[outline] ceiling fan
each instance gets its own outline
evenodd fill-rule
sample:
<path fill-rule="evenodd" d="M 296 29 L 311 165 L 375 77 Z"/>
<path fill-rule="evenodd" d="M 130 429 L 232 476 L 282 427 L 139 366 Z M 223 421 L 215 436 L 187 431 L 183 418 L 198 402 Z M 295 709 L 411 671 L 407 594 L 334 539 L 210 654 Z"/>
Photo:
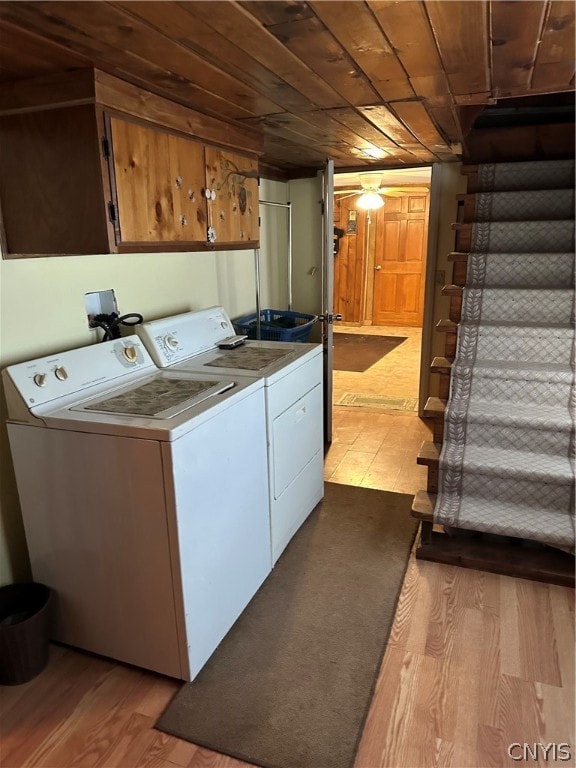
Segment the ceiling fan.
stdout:
<path fill-rule="evenodd" d="M 381 186 L 382 179 L 382 175 L 366 174 L 359 174 L 360 189 L 335 189 L 334 194 L 339 196 L 344 195 L 340 199 L 345 199 L 349 197 L 360 195 L 359 207 L 375 208 L 380 207 L 384 204 L 382 197 L 399 197 L 411 193 L 428 193 L 428 187 L 420 186 Z M 361 204 L 363 198 L 364 205 Z"/>

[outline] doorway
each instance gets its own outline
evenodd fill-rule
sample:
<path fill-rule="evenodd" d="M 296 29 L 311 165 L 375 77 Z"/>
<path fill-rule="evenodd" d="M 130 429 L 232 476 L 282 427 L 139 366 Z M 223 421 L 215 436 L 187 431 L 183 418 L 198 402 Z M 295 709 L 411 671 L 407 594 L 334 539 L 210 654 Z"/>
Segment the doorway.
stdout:
<path fill-rule="evenodd" d="M 334 312 L 342 315 L 342 321 L 334 326 L 334 406 L 379 407 L 395 410 L 417 411 L 419 385 L 431 173 L 430 167 L 401 170 L 336 174 L 334 188 L 335 253 L 334 258 Z M 349 345 L 362 354 L 365 346 L 384 349 L 383 355 L 374 359 L 367 355 L 367 364 L 351 365 L 338 354 L 339 346 Z M 377 208 L 359 208 L 363 192 L 376 192 L 383 204 Z"/>
<path fill-rule="evenodd" d="M 426 486 L 426 468 L 417 464 L 416 459 L 422 440 L 430 440 L 430 426 L 418 416 L 427 247 L 432 169 L 428 167 L 403 170 L 334 174 L 334 313 L 342 314 L 342 320 L 334 324 L 333 413 L 334 438 L 325 458 L 325 480 L 402 493 L 413 494 Z M 351 360 L 339 355 L 339 344 L 347 336 L 351 348 L 372 347 L 372 338 L 382 353 L 364 354 Z M 376 187 L 384 205 L 377 209 L 363 209 L 356 206 L 364 187 Z"/>

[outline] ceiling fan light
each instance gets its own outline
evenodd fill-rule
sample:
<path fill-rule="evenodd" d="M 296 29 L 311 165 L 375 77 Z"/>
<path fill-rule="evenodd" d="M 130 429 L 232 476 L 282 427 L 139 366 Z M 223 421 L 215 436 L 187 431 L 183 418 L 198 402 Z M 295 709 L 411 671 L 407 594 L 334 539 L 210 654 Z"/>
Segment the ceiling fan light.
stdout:
<path fill-rule="evenodd" d="M 360 173 L 358 177 L 363 191 L 372 192 L 377 192 L 381 186 L 382 176 L 380 173 L 368 172 L 366 173 Z"/>
<path fill-rule="evenodd" d="M 364 192 L 358 199 L 356 203 L 356 207 L 366 210 L 371 210 L 380 208 L 384 205 L 384 201 L 381 195 L 375 192 Z"/>

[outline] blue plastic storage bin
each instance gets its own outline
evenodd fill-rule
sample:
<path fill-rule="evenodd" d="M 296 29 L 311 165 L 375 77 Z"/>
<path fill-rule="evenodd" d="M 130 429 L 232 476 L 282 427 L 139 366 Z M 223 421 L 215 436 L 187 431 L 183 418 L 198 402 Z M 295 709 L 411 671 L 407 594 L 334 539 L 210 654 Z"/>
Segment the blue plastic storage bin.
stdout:
<path fill-rule="evenodd" d="M 260 311 L 260 336 L 261 340 L 304 342 L 308 340 L 313 326 L 319 318 L 313 315 L 286 310 L 265 309 Z M 249 339 L 257 339 L 257 312 L 233 321 L 237 334 L 247 334 Z"/>

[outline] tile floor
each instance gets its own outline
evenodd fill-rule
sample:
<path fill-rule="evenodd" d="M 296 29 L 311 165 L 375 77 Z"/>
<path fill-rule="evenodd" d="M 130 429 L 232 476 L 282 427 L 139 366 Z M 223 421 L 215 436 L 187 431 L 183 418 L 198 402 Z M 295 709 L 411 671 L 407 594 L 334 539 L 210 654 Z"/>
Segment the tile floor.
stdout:
<path fill-rule="evenodd" d="M 325 456 L 325 481 L 336 482 L 410 494 L 426 487 L 426 468 L 416 464 L 416 457 L 422 441 L 430 439 L 431 429 L 425 420 L 419 418 L 417 412 L 386 409 L 379 407 L 339 406 L 338 402 L 345 393 L 352 393 L 398 397 L 418 397 L 421 329 L 397 327 L 350 327 L 339 325 L 337 332 L 407 336 L 408 339 L 363 373 L 334 371 L 333 380 L 333 441 Z"/>
<path fill-rule="evenodd" d="M 418 397 L 422 330 L 418 328 L 381 326 L 350 327 L 339 324 L 335 333 L 342 332 L 353 334 L 397 336 L 405 337 L 407 339 L 363 373 L 334 370 L 333 382 L 334 392 L 333 401 L 336 405 L 345 393 L 356 393 L 397 397 Z"/>

